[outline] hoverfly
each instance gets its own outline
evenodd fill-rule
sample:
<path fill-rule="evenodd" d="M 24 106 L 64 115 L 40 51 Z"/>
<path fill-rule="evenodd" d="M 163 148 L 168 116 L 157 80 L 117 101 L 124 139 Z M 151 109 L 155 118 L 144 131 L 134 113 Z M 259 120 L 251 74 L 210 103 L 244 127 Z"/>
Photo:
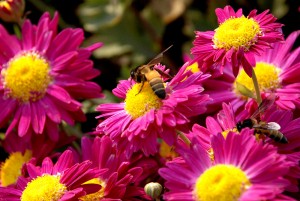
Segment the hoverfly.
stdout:
<path fill-rule="evenodd" d="M 254 128 L 255 132 L 255 134 L 259 134 L 260 136 L 262 134 L 272 139 L 276 142 L 283 143 L 288 143 L 288 141 L 286 137 L 279 131 L 281 127 L 278 123 L 274 122 L 266 122 L 258 120 L 257 121 L 257 116 L 264 112 L 265 111 L 272 106 L 275 101 L 275 97 L 276 98 L 274 94 L 272 94 L 262 101 L 262 102 L 258 107 L 258 109 L 252 114 L 250 118 L 244 120 L 237 123 L 236 127 L 239 132 L 244 128 Z"/>

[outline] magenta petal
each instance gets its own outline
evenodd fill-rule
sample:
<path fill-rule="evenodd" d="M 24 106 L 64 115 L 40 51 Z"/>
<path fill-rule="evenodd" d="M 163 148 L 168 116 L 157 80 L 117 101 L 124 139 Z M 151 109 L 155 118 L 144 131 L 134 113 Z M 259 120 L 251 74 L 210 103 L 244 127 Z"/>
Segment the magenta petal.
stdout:
<path fill-rule="evenodd" d="M 79 54 L 75 51 L 70 51 L 72 52 L 69 52 L 65 54 L 63 54 L 56 58 L 55 59 L 53 62 L 53 72 L 58 72 L 64 69 L 67 66 L 72 64 L 70 63 L 73 63 L 76 59 L 78 55 Z"/>
<path fill-rule="evenodd" d="M 297 39 L 300 34 L 300 31 L 296 31 L 292 33 L 291 33 L 286 40 L 285 44 L 281 44 L 279 45 L 280 49 L 277 51 L 280 51 L 280 54 L 277 55 L 276 60 L 277 61 L 283 61 L 286 56 L 288 55 L 292 48 L 296 39 Z"/>
<path fill-rule="evenodd" d="M 0 48 L 2 52 L 1 53 L 3 56 L 4 54 L 6 58 L 11 58 L 15 56 L 21 50 L 21 46 L 17 37 L 15 36 L 11 36 L 1 24 L 0 29 L 0 38 L 1 44 L 2 44 Z M 12 47 L 14 48 L 11 48 Z"/>
<path fill-rule="evenodd" d="M 59 86 L 55 85 L 50 85 L 47 90 L 47 93 L 55 98 L 59 100 L 64 100 L 64 102 L 69 103 L 71 102 L 71 97 L 70 97 L 68 92 Z"/>
<path fill-rule="evenodd" d="M 103 46 L 104 44 L 101 42 L 97 42 L 99 43 L 96 43 L 92 45 L 89 45 L 91 46 L 84 48 L 87 50 L 90 52 L 91 52 Z"/>
<path fill-rule="evenodd" d="M 72 165 L 73 165 L 74 161 L 72 151 L 68 150 L 65 151 L 61 154 L 63 155 L 61 155 L 56 163 L 53 168 L 53 174 L 61 173 L 64 170 L 68 168 Z"/>
<path fill-rule="evenodd" d="M 7 123 L 16 109 L 18 104 L 17 101 L 10 99 L 4 100 L 6 99 L 1 98 L 0 103 L 0 126 L 2 126 Z M 9 106 L 9 107 L 6 106 L 10 105 Z"/>
<path fill-rule="evenodd" d="M 46 173 L 50 175 L 52 174 L 53 167 L 53 163 L 51 159 L 48 157 L 47 157 L 43 160 L 42 165 L 41 172 L 44 173 Z"/>
<path fill-rule="evenodd" d="M 234 113 L 232 109 L 231 105 L 228 105 L 224 103 L 222 103 L 222 105 L 223 111 L 218 114 L 217 116 L 218 120 L 223 128 L 225 130 L 234 128 L 236 125 L 236 121 L 234 117 Z"/>
<path fill-rule="evenodd" d="M 32 125 L 33 129 L 36 133 L 41 134 L 43 132 L 45 124 L 46 119 L 46 115 L 43 109 L 44 108 L 41 108 L 39 104 L 35 102 L 33 102 L 32 104 L 31 102 L 31 106 L 32 112 L 31 110 L 32 118 Z"/>
<path fill-rule="evenodd" d="M 23 41 L 23 48 L 24 50 L 28 50 L 31 49 L 35 42 L 36 33 L 35 30 L 36 28 L 31 26 L 30 22 L 31 21 L 27 20 L 23 23 L 22 31 Z"/>
<path fill-rule="evenodd" d="M 11 122 L 7 130 L 6 129 L 6 134 L 8 134 L 12 132 L 13 132 L 13 130 L 20 121 L 19 120 L 22 113 L 22 110 L 19 108 L 16 112 L 14 116 L 12 121 Z"/>
<path fill-rule="evenodd" d="M 73 166 L 68 169 L 64 171 L 64 175 L 62 177 L 60 181 L 68 185 L 69 188 L 76 188 L 81 187 L 82 184 L 91 179 L 97 178 L 99 174 L 101 174 L 107 170 L 99 170 L 91 168 L 92 162 L 90 161 L 85 161 L 81 163 L 73 165 Z"/>
<path fill-rule="evenodd" d="M 57 108 L 49 98 L 45 96 L 44 98 L 40 100 L 41 105 L 49 118 L 54 122 L 56 123 L 60 123 L 61 119 L 61 117 L 58 109 Z"/>
<path fill-rule="evenodd" d="M 48 56 L 52 59 L 54 59 L 58 57 L 67 53 L 75 50 L 79 47 L 83 40 L 84 39 L 83 32 L 81 29 L 75 29 L 67 28 L 69 29 L 65 29 L 57 35 L 48 51 L 52 53 L 52 54 Z"/>
<path fill-rule="evenodd" d="M 78 200 L 78 198 L 83 196 L 87 194 L 83 191 L 83 188 L 76 188 L 78 189 L 74 189 L 66 192 L 59 200 L 60 201 L 69 201 Z"/>
<path fill-rule="evenodd" d="M 0 187 L 0 200 L 7 201 L 20 201 L 21 196 L 23 191 L 18 189 L 7 187 Z"/>
<path fill-rule="evenodd" d="M 252 77 L 252 70 L 253 66 L 251 66 L 249 62 L 247 61 L 249 60 L 244 59 L 243 58 L 241 62 L 242 66 L 249 77 Z"/>
<path fill-rule="evenodd" d="M 30 103 L 26 104 L 22 104 L 24 105 L 18 110 L 22 110 L 22 113 L 20 117 L 20 122 L 18 128 L 18 132 L 20 137 L 23 137 L 27 132 L 30 126 L 31 122 L 31 110 Z"/>
<path fill-rule="evenodd" d="M 227 16 L 227 18 L 233 17 L 237 17 L 235 16 L 235 12 L 231 6 L 228 5 L 224 7 L 224 12 Z"/>
<path fill-rule="evenodd" d="M 215 12 L 218 19 L 218 23 L 220 24 L 224 22 L 224 21 L 228 19 L 228 16 L 224 13 L 223 9 L 219 8 L 218 8 L 214 10 L 216 11 Z"/>
<path fill-rule="evenodd" d="M 75 123 L 74 119 L 75 117 L 74 112 L 73 114 L 66 111 L 62 108 L 60 113 L 61 115 L 62 120 L 63 120 L 68 124 L 73 126 Z"/>
<path fill-rule="evenodd" d="M 93 154 L 93 150 L 95 154 L 98 154 L 98 150 L 95 150 L 91 149 L 91 148 L 93 144 L 93 142 L 97 141 L 101 138 L 97 137 L 94 139 L 84 136 L 83 138 L 82 136 L 81 142 L 81 146 L 83 150 L 86 146 L 87 148 L 82 153 L 83 161 L 87 160 L 91 160 L 90 159 Z"/>
<path fill-rule="evenodd" d="M 39 168 L 30 163 L 28 163 L 26 164 L 28 173 L 31 178 L 37 178 L 38 176 L 42 176 L 42 174 L 39 169 Z"/>
<path fill-rule="evenodd" d="M 53 19 L 50 21 L 48 26 L 51 31 L 56 35 L 57 33 L 57 29 L 59 21 L 59 14 L 56 10 L 54 13 Z M 50 16 L 49 17 L 50 19 Z"/>
<path fill-rule="evenodd" d="M 86 184 L 79 186 L 83 188 L 83 190 L 87 193 L 85 194 L 89 194 L 97 192 L 103 188 L 101 185 L 95 184 Z"/>
<path fill-rule="evenodd" d="M 44 54 L 48 48 L 50 44 L 52 39 L 53 33 L 49 31 L 50 32 L 47 32 L 43 34 L 39 37 L 36 45 L 36 49 L 41 53 Z"/>
<path fill-rule="evenodd" d="M 223 131 L 219 124 L 215 121 L 215 119 L 211 117 L 207 117 L 206 120 L 206 125 L 208 130 L 212 133 L 218 133 Z"/>
<path fill-rule="evenodd" d="M 40 117 L 38 116 L 37 111 L 36 105 L 34 103 L 30 103 L 31 105 L 31 113 L 32 127 L 35 133 L 42 133 L 39 131 L 41 131 L 40 127 L 39 122 Z"/>

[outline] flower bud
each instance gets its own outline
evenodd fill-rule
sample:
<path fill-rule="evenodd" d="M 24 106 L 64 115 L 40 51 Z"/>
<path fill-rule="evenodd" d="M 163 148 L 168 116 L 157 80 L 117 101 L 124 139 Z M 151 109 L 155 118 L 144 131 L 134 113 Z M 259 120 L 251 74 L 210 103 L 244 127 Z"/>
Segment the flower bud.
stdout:
<path fill-rule="evenodd" d="M 22 21 L 22 17 L 24 12 L 25 6 L 25 1 L 23 0 L 1 0 L 0 3 L 0 17 L 3 21 L 10 22 L 16 22 L 18 23 Z"/>
<path fill-rule="evenodd" d="M 149 194 L 149 196 L 154 199 L 158 199 L 160 196 L 162 192 L 163 188 L 164 187 L 160 186 L 162 185 L 156 182 L 151 182 L 147 184 L 146 184 L 144 188 L 144 190 L 148 196 Z"/>

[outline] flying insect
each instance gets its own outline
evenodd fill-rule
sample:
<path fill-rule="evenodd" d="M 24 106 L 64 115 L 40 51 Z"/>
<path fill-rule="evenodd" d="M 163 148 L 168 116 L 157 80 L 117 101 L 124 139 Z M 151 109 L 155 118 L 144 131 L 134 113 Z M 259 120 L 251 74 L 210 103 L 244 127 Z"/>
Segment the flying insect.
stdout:
<path fill-rule="evenodd" d="M 278 123 L 274 122 L 266 122 L 258 120 L 258 116 L 272 106 L 276 98 L 274 94 L 272 94 L 263 100 L 256 111 L 252 114 L 250 118 L 244 120 L 237 123 L 236 126 L 237 129 L 240 133 L 242 129 L 247 128 L 252 128 L 255 130 L 255 134 L 262 135 L 264 135 L 272 139 L 276 142 L 282 143 L 284 144 L 288 143 L 288 141 L 286 137 L 279 131 L 281 127 Z"/>
<path fill-rule="evenodd" d="M 159 98 L 164 99 L 165 99 L 166 95 L 165 86 L 164 87 L 164 82 L 161 77 L 161 75 L 166 75 L 164 76 L 172 77 L 171 76 L 158 69 L 155 69 L 154 66 L 159 63 L 160 63 L 163 57 L 163 54 L 173 46 L 169 46 L 169 47 L 160 53 L 153 59 L 148 63 L 137 67 L 131 71 L 130 75 L 133 80 L 138 83 L 142 83 L 142 85 L 138 93 L 140 93 L 143 87 L 145 82 L 148 81 L 153 91 Z"/>

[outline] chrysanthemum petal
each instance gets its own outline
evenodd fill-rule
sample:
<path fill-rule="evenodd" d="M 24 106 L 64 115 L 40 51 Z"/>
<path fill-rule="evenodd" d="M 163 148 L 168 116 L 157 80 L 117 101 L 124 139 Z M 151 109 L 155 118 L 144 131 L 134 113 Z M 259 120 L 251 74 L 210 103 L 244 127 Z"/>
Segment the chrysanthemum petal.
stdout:
<path fill-rule="evenodd" d="M 39 168 L 30 163 L 26 164 L 27 171 L 30 177 L 35 178 L 42 175 Z"/>
<path fill-rule="evenodd" d="M 20 123 L 18 129 L 19 136 L 23 137 L 27 132 L 30 126 L 31 122 L 31 109 L 30 104 L 25 104 L 19 109 L 22 110 L 22 113 L 20 117 Z"/>
<path fill-rule="evenodd" d="M 74 160 L 72 156 L 72 152 L 69 150 L 65 151 L 63 151 L 65 152 L 61 155 L 56 163 L 53 168 L 53 174 L 61 173 L 64 169 L 68 168 L 73 164 Z"/>
<path fill-rule="evenodd" d="M 48 97 L 46 97 L 40 100 L 41 104 L 41 105 L 44 109 L 47 115 L 52 121 L 57 123 L 61 121 L 61 117 L 59 111 L 58 111 L 56 106 L 53 103 Z"/>
<path fill-rule="evenodd" d="M 10 118 L 11 114 L 15 111 L 18 104 L 17 101 L 9 99 L 4 100 L 6 99 L 1 98 L 0 101 L 0 123 L 1 121 L 0 125 L 2 126 L 7 123 L 7 122 Z M 9 105 L 9 107 L 6 106 Z"/>
<path fill-rule="evenodd" d="M 21 46 L 16 37 L 14 36 L 10 36 L 1 24 L 0 29 L 0 40 L 1 44 L 2 44 L 0 48 L 2 59 L 7 59 L 6 62 L 8 61 L 8 58 L 11 58 L 19 52 L 21 48 Z M 15 48 L 10 48 L 13 47 Z"/>

